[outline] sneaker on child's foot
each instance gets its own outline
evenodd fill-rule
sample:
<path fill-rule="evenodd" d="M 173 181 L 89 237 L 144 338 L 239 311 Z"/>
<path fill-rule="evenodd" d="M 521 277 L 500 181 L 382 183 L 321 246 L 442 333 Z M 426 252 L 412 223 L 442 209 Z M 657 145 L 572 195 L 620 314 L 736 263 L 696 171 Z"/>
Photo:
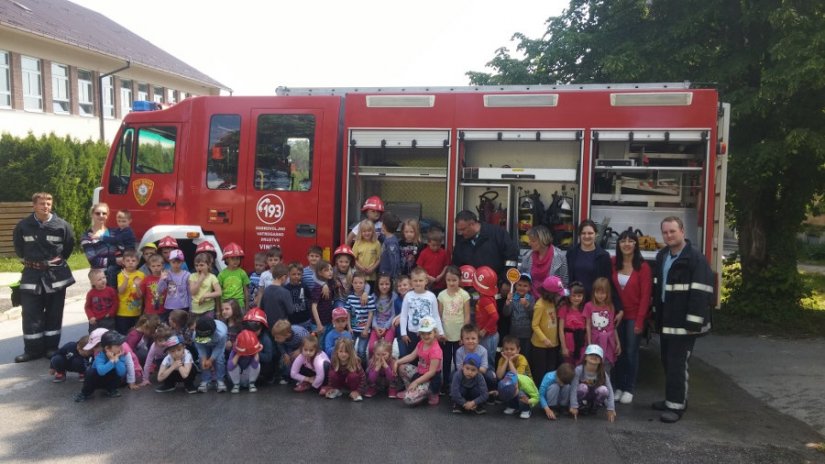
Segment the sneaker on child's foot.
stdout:
<path fill-rule="evenodd" d="M 186 386 L 185 389 L 186 393 L 190 394 L 194 394 L 198 393 L 198 388 L 193 385 L 191 386 Z"/>
<path fill-rule="evenodd" d="M 219 381 L 218 380 L 216 389 L 218 393 L 224 392 L 228 391 L 227 390 L 226 384 L 222 381 Z"/>
<path fill-rule="evenodd" d="M 328 392 L 332 390 L 332 387 L 325 385 L 326 386 L 322 386 L 319 390 L 319 395 L 322 396 L 326 396 Z"/>
<path fill-rule="evenodd" d="M 66 374 L 64 373 L 59 372 L 55 372 L 53 380 L 52 379 L 53 383 L 61 383 L 66 381 Z"/>
<path fill-rule="evenodd" d="M 363 401 L 363 397 L 356 391 L 354 391 L 350 393 L 350 399 L 354 402 L 359 402 Z"/>
<path fill-rule="evenodd" d="M 616 401 L 619 401 L 623 393 L 623 390 L 619 389 L 615 389 L 617 390 L 614 390 L 614 397 Z"/>
<path fill-rule="evenodd" d="M 257 392 L 257 388 L 255 384 L 253 383 L 252 382 L 249 386 L 249 392 L 251 393 L 255 393 Z"/>
<path fill-rule="evenodd" d="M 312 385 L 307 382 L 300 382 L 292 389 L 296 392 L 304 392 L 310 389 Z"/>
<path fill-rule="evenodd" d="M 619 399 L 620 403 L 625 404 L 631 404 L 633 400 L 634 396 L 632 393 L 625 391 L 621 396 Z"/>
<path fill-rule="evenodd" d="M 205 382 L 203 382 L 198 386 L 197 391 L 200 393 L 206 393 L 208 389 L 208 384 Z"/>
<path fill-rule="evenodd" d="M 368 387 L 364 395 L 365 396 L 368 398 L 371 398 L 375 396 L 377 392 L 377 389 L 374 387 Z"/>
<path fill-rule="evenodd" d="M 473 411 L 474 411 L 476 415 L 482 415 L 486 414 L 487 411 L 486 410 L 482 405 L 478 405 Z"/>
<path fill-rule="evenodd" d="M 230 393 L 235 394 L 239 393 L 240 391 L 240 385 L 236 384 L 231 388 Z"/>
<path fill-rule="evenodd" d="M 451 412 L 455 414 L 461 414 L 463 413 L 463 409 L 460 405 L 456 404 L 453 404 L 453 406 Z"/>
<path fill-rule="evenodd" d="M 516 411 L 516 409 L 514 408 L 508 407 L 504 409 L 503 412 L 506 415 L 513 415 Z"/>
<path fill-rule="evenodd" d="M 340 390 L 332 388 L 333 389 L 328 390 L 325 396 L 329 399 L 334 399 L 339 397 L 343 394 Z"/>
<path fill-rule="evenodd" d="M 439 404 L 440 400 L 440 398 L 438 394 L 429 394 L 428 403 L 431 406 L 435 406 Z"/>
<path fill-rule="evenodd" d="M 282 378 L 282 379 L 279 380 L 278 384 L 281 385 L 287 385 L 288 383 L 288 381 L 287 380 Z"/>
<path fill-rule="evenodd" d="M 388 397 L 391 399 L 396 399 L 398 394 L 397 389 L 393 388 L 389 388 L 388 391 Z"/>
<path fill-rule="evenodd" d="M 122 395 L 121 394 L 118 389 L 111 389 L 113 390 L 108 390 L 105 394 L 107 397 L 112 398 L 120 397 Z"/>
<path fill-rule="evenodd" d="M 403 400 L 406 396 L 407 393 L 406 390 L 402 390 L 402 391 L 396 393 L 396 398 L 401 399 Z"/>
<path fill-rule="evenodd" d="M 92 397 L 84 394 L 82 392 L 75 395 L 74 400 L 76 402 L 83 402 Z"/>
<path fill-rule="evenodd" d="M 162 393 L 171 392 L 175 390 L 175 386 L 173 386 L 159 385 L 159 386 L 155 388 L 155 392 Z"/>
<path fill-rule="evenodd" d="M 528 411 L 522 411 L 520 414 L 520 418 L 523 419 L 528 419 L 531 417 L 531 413 L 528 409 Z"/>

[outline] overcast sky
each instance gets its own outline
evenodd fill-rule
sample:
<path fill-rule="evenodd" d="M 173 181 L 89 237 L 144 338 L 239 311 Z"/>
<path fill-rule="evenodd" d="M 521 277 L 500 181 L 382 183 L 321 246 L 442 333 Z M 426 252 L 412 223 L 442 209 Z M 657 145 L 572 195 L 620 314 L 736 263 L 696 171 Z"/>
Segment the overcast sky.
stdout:
<path fill-rule="evenodd" d="M 468 0 L 420 0 L 405 2 L 382 0 L 310 1 L 143 0 L 135 2 L 115 0 L 71 0 L 108 17 L 234 90 L 235 95 L 272 95 L 277 86 L 305 87 L 400 86 L 444 86 L 467 85 L 466 70 L 483 71 L 499 47 L 516 48 L 510 40 L 515 31 L 537 38 L 545 32 L 547 18 L 559 15 L 568 4 L 567 0 L 516 0 L 512 1 Z"/>

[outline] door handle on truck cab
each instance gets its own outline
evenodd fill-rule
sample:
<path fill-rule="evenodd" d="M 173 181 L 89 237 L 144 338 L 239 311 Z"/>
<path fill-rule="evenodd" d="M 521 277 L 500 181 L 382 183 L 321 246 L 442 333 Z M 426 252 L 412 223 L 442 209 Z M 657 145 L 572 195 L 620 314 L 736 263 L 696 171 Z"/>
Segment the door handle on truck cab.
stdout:
<path fill-rule="evenodd" d="M 159 207 L 165 208 L 169 208 L 174 207 L 175 203 L 168 199 L 162 199 L 158 200 L 157 205 Z"/>
<path fill-rule="evenodd" d="M 296 235 L 299 237 L 316 237 L 316 224 L 298 224 L 296 227 Z"/>

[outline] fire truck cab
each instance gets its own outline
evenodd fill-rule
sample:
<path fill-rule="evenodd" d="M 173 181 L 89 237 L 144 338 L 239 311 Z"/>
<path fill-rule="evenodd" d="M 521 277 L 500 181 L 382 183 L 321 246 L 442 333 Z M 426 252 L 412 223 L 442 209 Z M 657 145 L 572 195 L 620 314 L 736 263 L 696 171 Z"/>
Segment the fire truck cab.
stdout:
<path fill-rule="evenodd" d="M 360 219 L 363 200 L 377 194 L 396 215 L 445 228 L 447 249 L 454 245 L 454 215 L 464 208 L 478 213 L 481 220 L 502 226 L 527 249 L 526 231 L 538 224 L 547 225 L 562 248 L 572 244 L 574 227 L 588 217 L 598 223 L 603 242 L 610 250 L 618 233 L 629 228 L 646 238 L 644 256 L 651 259 L 660 240 L 659 221 L 672 214 L 684 219 L 687 237 L 705 253 L 715 270 L 720 271 L 724 216 L 728 105 L 720 103 L 715 89 L 695 89 L 688 83 L 602 85 L 339 89 L 327 88 L 279 88 L 276 96 L 252 97 L 209 96 L 189 98 L 167 109 L 128 114 L 111 149 L 95 199 L 132 212 L 134 229 L 143 244 L 169 234 L 176 237 L 189 257 L 196 244 L 208 239 L 218 248 L 232 241 L 241 245 L 248 255 L 279 245 L 286 261 L 303 261 L 309 246 L 319 244 L 327 254 L 345 240 L 348 229 Z M 251 270 L 251 257 L 242 264 Z"/>

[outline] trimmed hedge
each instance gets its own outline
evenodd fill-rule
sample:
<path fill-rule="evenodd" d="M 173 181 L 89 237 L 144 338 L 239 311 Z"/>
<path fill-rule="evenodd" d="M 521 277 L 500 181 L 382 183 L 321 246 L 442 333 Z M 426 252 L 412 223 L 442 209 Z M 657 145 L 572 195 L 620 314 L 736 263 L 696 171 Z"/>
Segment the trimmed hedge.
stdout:
<path fill-rule="evenodd" d="M 102 169 L 108 152 L 108 146 L 103 143 L 90 140 L 84 142 L 68 137 L 61 138 L 53 134 L 36 137 L 31 133 L 23 138 L 15 137 L 5 133 L 0 138 L 0 201 L 30 201 L 33 193 L 43 191 L 51 193 L 54 197 L 54 211 L 72 225 L 76 235 L 82 234 L 89 226 L 90 222 L 88 213 L 94 188 L 100 183 Z"/>

